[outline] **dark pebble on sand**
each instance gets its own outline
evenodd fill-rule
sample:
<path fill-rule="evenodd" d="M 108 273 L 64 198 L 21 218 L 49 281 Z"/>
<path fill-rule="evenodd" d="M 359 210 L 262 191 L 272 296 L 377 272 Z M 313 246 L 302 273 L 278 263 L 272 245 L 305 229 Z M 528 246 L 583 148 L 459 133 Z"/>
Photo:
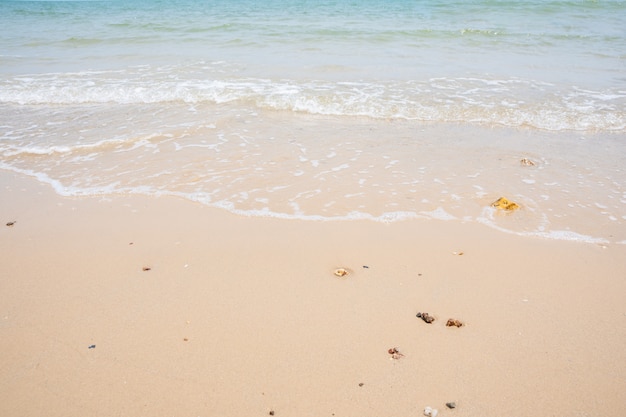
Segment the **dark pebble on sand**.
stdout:
<path fill-rule="evenodd" d="M 429 315 L 428 313 L 424 313 L 418 312 L 416 316 L 416 317 L 420 318 L 425 322 L 429 324 L 433 322 L 435 320 L 433 316 Z"/>
<path fill-rule="evenodd" d="M 453 409 L 456 408 L 456 403 L 454 402 L 450 402 L 446 403 L 446 405 L 449 409 Z"/>

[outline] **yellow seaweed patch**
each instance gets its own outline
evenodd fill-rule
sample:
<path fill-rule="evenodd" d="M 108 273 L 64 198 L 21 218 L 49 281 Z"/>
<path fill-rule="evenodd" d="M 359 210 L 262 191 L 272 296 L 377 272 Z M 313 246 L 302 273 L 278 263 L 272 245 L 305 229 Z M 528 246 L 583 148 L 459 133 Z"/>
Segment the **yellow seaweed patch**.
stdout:
<path fill-rule="evenodd" d="M 507 211 L 511 211 L 515 210 L 519 208 L 519 205 L 514 202 L 512 202 L 503 197 L 502 197 L 497 200 L 490 205 L 495 208 Z"/>

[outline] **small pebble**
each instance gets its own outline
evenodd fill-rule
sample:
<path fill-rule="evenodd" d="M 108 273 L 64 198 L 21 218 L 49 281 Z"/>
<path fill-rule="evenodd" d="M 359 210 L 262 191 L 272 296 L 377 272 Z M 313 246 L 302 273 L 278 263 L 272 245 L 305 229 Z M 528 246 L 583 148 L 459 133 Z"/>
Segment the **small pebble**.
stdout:
<path fill-rule="evenodd" d="M 456 408 L 456 403 L 454 402 L 450 402 L 446 403 L 446 405 L 449 409 L 453 409 Z"/>
<path fill-rule="evenodd" d="M 151 269 L 151 267 L 146 267 L 148 266 L 144 267 L 141 269 L 144 271 L 150 271 Z"/>
<path fill-rule="evenodd" d="M 90 345 L 88 348 L 88 349 L 92 349 L 96 348 L 96 347 L 95 343 L 94 345 Z"/>
<path fill-rule="evenodd" d="M 6 226 L 10 227 L 14 225 L 17 222 L 15 221 L 10 221 L 6 223 Z"/>
<path fill-rule="evenodd" d="M 272 416 L 276 415 L 275 414 L 275 413 L 272 409 L 270 412 L 269 410 L 269 415 Z"/>
<path fill-rule="evenodd" d="M 363 383 L 360 383 L 358 384 L 360 388 L 361 387 L 365 384 Z"/>

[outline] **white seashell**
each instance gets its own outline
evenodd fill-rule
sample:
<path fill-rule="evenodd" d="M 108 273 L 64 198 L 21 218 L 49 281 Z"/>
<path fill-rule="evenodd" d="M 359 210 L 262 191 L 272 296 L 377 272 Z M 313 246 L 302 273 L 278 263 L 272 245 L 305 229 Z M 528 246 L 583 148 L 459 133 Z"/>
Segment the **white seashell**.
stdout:
<path fill-rule="evenodd" d="M 349 270 L 345 268 L 339 268 L 334 271 L 334 275 L 335 275 L 338 277 L 343 277 L 349 274 Z"/>
<path fill-rule="evenodd" d="M 424 411 L 424 415 L 428 417 L 435 417 L 438 415 L 438 411 L 437 409 L 433 409 L 430 407 L 425 407 Z"/>

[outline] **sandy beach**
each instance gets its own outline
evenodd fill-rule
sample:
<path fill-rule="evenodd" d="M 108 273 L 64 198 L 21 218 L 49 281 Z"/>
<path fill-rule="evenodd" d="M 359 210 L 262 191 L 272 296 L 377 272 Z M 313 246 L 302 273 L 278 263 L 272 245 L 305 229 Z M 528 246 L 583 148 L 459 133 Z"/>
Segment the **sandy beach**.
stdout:
<path fill-rule="evenodd" d="M 420 416 L 427 406 L 438 410 L 440 416 L 617 416 L 626 413 L 626 299 L 626 246 L 544 240 L 504 234 L 480 225 L 449 221 L 419 220 L 385 224 L 366 221 L 322 222 L 243 217 L 172 197 L 63 198 L 55 194 L 47 185 L 4 171 L 0 175 L 0 251 L 0 416 L 66 416 Z M 425 311 L 436 318 L 430 325 L 415 315 Z M 449 318 L 463 322 L 461 328 L 445 326 Z M 338 278 L 332 272 L 345 267 L 350 274 Z M 387 352 L 394 347 L 401 354 L 394 358 Z"/>
<path fill-rule="evenodd" d="M 0 417 L 626 417 L 626 66 L 626 3 L 622 0 L 440 1 L 282 1 L 51 1 L 0 1 Z"/>

